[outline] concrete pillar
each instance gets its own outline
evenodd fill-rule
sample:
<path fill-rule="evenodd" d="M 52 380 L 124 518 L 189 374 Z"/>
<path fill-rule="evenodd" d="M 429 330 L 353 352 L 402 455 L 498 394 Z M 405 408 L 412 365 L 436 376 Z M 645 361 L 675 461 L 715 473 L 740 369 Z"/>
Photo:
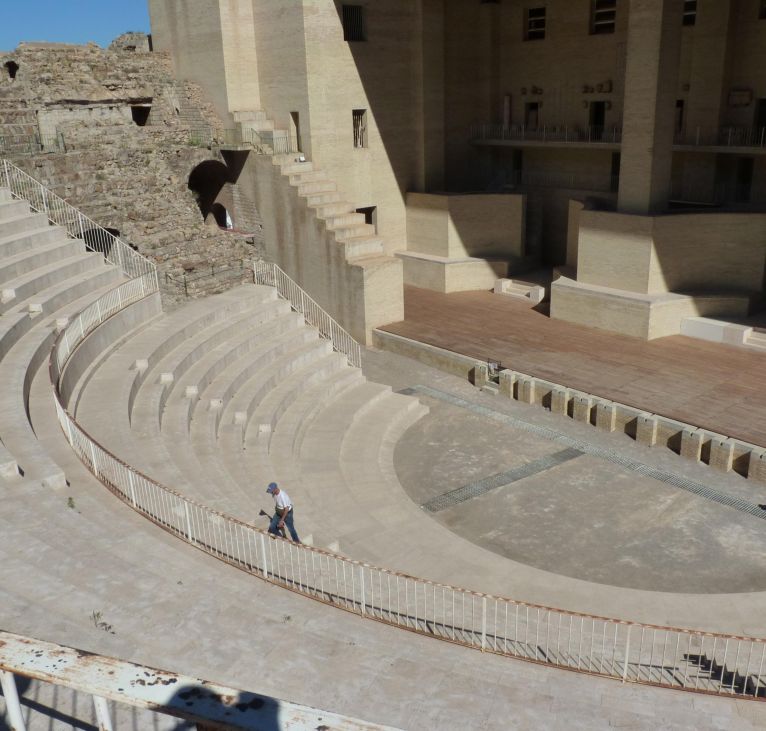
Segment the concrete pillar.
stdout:
<path fill-rule="evenodd" d="M 527 404 L 532 404 L 536 403 L 536 379 L 528 376 L 520 376 L 518 383 L 518 400 Z"/>
<path fill-rule="evenodd" d="M 613 433 L 616 429 L 617 405 L 611 402 L 605 401 L 599 401 L 596 405 L 596 424 L 597 428 Z"/>
<path fill-rule="evenodd" d="M 499 377 L 499 394 L 512 399 L 514 398 L 514 389 L 517 379 L 517 373 L 508 369 L 500 370 Z"/>
<path fill-rule="evenodd" d="M 551 396 L 551 412 L 566 415 L 568 414 L 568 408 L 570 400 L 570 390 L 562 387 L 554 387 Z"/>
<path fill-rule="evenodd" d="M 653 446 L 657 443 L 658 420 L 656 415 L 650 414 L 642 414 L 637 417 L 636 440 L 637 442 L 646 446 Z"/>
<path fill-rule="evenodd" d="M 622 144 L 618 208 L 620 212 L 644 215 L 662 211 L 666 208 L 670 192 L 672 156 L 682 21 L 683 0 L 630 0 L 629 12 Z"/>
<path fill-rule="evenodd" d="M 712 467 L 721 471 L 727 472 L 731 471 L 733 466 L 734 444 L 730 439 L 723 437 L 714 437 L 711 441 L 710 459 L 709 464 Z"/>
<path fill-rule="evenodd" d="M 766 483 L 766 450 L 760 449 L 756 450 L 754 449 L 750 454 L 747 479 L 752 479 Z"/>
<path fill-rule="evenodd" d="M 489 380 L 488 369 L 487 364 L 481 363 L 477 363 L 474 369 L 474 384 L 477 388 L 481 388 L 487 384 Z"/>
<path fill-rule="evenodd" d="M 693 428 L 684 428 L 682 432 L 681 443 L 681 448 L 680 455 L 687 459 L 692 459 L 699 462 L 701 460 L 702 448 L 704 437 L 704 432 Z"/>
<path fill-rule="evenodd" d="M 590 423 L 591 414 L 594 402 L 592 397 L 582 395 L 574 396 L 573 417 L 575 421 Z"/>

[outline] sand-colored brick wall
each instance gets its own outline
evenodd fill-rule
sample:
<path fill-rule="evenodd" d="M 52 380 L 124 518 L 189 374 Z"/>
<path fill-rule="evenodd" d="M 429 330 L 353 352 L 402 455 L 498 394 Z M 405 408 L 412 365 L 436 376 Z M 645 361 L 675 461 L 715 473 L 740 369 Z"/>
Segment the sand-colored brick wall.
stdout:
<path fill-rule="evenodd" d="M 746 213 L 710 214 L 679 214 L 655 217 L 622 215 L 610 212 L 582 210 L 579 215 L 578 260 L 578 282 L 639 293 L 721 291 L 761 292 L 764 287 L 764 268 L 766 260 L 766 215 Z"/>
<path fill-rule="evenodd" d="M 407 197 L 408 250 L 420 253 L 451 258 L 474 257 L 501 258 L 508 259 L 524 256 L 524 219 L 525 203 L 524 196 L 491 194 L 461 195 L 446 195 L 411 193 Z"/>

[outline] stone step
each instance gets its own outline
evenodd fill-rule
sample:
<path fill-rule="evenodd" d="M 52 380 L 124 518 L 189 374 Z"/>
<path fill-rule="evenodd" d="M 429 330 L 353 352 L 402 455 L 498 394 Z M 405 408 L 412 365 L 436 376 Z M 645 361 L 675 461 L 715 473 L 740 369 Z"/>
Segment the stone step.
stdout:
<path fill-rule="evenodd" d="M 30 299 L 30 305 L 34 307 L 47 289 L 65 281 L 91 272 L 103 266 L 103 256 L 93 253 L 78 253 L 60 261 L 55 261 L 10 279 L 3 282 L 3 294 L 7 293 L 7 297 L 4 301 L 0 298 L 0 314 L 7 312 L 12 307 L 18 306 Z"/>
<path fill-rule="evenodd" d="M 307 162 L 293 162 L 287 163 L 281 166 L 282 174 L 287 175 L 299 174 L 301 173 L 314 171 L 314 164 L 311 162 L 305 161 Z"/>
<path fill-rule="evenodd" d="M 52 262 L 68 258 L 85 252 L 85 246 L 81 240 L 65 238 L 52 243 L 22 251 L 12 256 L 0 259 L 0 284 Z"/>
<path fill-rule="evenodd" d="M 309 207 L 341 202 L 344 200 L 341 194 L 335 191 L 323 192 L 311 194 L 306 197 L 307 203 Z"/>
<path fill-rule="evenodd" d="M 375 227 L 369 224 L 362 223 L 358 223 L 340 227 L 334 230 L 335 238 L 339 241 L 364 237 L 372 237 L 376 235 Z"/>
<path fill-rule="evenodd" d="M 382 255 L 384 251 L 382 239 L 377 237 L 364 236 L 342 240 L 340 243 L 344 247 L 346 260 Z"/>
<path fill-rule="evenodd" d="M 297 186 L 314 182 L 323 182 L 329 179 L 325 171 L 321 170 L 300 170 L 302 171 L 290 173 L 288 177 L 290 185 Z"/>
<path fill-rule="evenodd" d="M 347 228 L 353 227 L 359 225 L 365 225 L 365 218 L 364 214 L 355 212 L 349 212 L 338 215 L 329 216 L 326 220 L 326 226 L 328 230 L 336 231 Z"/>
<path fill-rule="evenodd" d="M 24 200 L 7 200 L 0 201 L 0 221 L 22 217 L 30 215 L 30 207 L 28 202 Z"/>
<path fill-rule="evenodd" d="M 0 243 L 6 242 L 11 237 L 32 231 L 37 231 L 49 227 L 49 223 L 47 217 L 43 214 L 32 214 L 28 213 L 12 218 L 10 218 L 0 221 Z M 58 230 L 63 231 L 63 229 Z"/>
<path fill-rule="evenodd" d="M 338 216 L 342 216 L 346 214 L 353 214 L 355 211 L 352 204 L 346 201 L 341 201 L 330 203 L 325 203 L 314 206 L 316 214 L 319 219 L 329 219 Z"/>
<path fill-rule="evenodd" d="M 8 201 L 12 200 L 11 192 L 8 188 L 0 187 L 0 201 Z"/>
<path fill-rule="evenodd" d="M 302 196 L 307 197 L 318 194 L 337 192 L 337 185 L 333 180 L 326 180 L 306 183 L 298 185 L 298 194 Z"/>

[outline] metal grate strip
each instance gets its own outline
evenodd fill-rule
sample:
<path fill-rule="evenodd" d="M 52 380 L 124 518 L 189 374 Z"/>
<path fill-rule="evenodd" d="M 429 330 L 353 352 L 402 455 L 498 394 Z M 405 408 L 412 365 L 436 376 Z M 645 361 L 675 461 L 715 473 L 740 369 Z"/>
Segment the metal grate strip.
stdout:
<path fill-rule="evenodd" d="M 726 494 L 712 488 L 679 475 L 659 469 L 620 454 L 568 436 L 548 428 L 536 425 L 479 404 L 475 404 L 456 395 L 427 386 L 418 385 L 406 390 L 412 393 L 418 393 L 473 412 L 496 421 L 544 438 L 569 449 L 600 458 L 641 475 L 673 486 L 701 497 L 754 516 L 766 521 L 766 511 L 756 504 Z"/>
<path fill-rule="evenodd" d="M 573 448 L 569 448 L 550 455 L 545 456 L 514 469 L 485 478 L 449 491 L 432 499 L 420 506 L 430 513 L 435 513 L 484 494 L 493 490 L 510 484 L 547 470 L 581 456 L 584 452 Z"/>

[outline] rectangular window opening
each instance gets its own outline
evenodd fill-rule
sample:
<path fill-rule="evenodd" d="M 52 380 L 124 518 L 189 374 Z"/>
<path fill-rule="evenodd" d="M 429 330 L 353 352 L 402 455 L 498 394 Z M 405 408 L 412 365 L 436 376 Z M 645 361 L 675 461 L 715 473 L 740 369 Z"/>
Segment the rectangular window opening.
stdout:
<path fill-rule="evenodd" d="M 766 19 L 766 0 L 760 0 L 759 9 L 759 19 Z"/>
<path fill-rule="evenodd" d="M 591 34 L 610 34 L 615 32 L 616 16 L 616 0 L 592 0 L 591 13 Z"/>
<path fill-rule="evenodd" d="M 365 215 L 365 224 L 372 225 L 375 229 L 376 234 L 377 232 L 377 206 L 368 206 L 366 207 L 357 208 L 356 212 Z"/>
<path fill-rule="evenodd" d="M 352 113 L 354 148 L 364 148 L 368 147 L 367 118 L 367 110 L 358 109 L 352 111 Z"/>
<path fill-rule="evenodd" d="M 366 41 L 364 7 L 360 5 L 344 5 L 342 7 L 342 16 L 344 35 L 344 40 L 348 42 L 359 42 Z"/>
<path fill-rule="evenodd" d="M 537 8 L 528 8 L 525 12 L 525 34 L 524 39 L 528 41 L 533 40 L 541 40 L 545 38 L 546 24 L 546 7 L 539 7 Z"/>
<path fill-rule="evenodd" d="M 683 26 L 693 26 L 696 24 L 697 6 L 697 0 L 685 0 L 683 11 Z"/>

